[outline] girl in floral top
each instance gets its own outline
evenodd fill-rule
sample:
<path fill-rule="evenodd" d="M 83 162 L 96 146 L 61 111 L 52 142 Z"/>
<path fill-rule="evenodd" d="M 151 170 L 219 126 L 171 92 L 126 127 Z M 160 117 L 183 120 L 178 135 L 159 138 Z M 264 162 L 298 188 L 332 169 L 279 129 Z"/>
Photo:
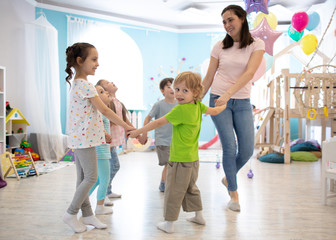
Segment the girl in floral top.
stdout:
<path fill-rule="evenodd" d="M 106 228 L 107 226 L 98 220 L 93 214 L 89 199 L 89 192 L 92 186 L 96 183 L 98 174 L 97 166 L 96 151 L 95 146 L 100 145 L 105 143 L 104 130 L 101 113 L 111 121 L 123 127 L 127 130 L 133 129 L 122 120 L 110 109 L 104 104 L 98 95 L 94 86 L 87 79 L 88 75 L 94 75 L 98 65 L 98 53 L 95 47 L 88 43 L 76 43 L 66 49 L 66 56 L 67 66 L 65 70 L 68 75 L 65 80 L 71 85 L 69 110 L 67 123 L 68 141 L 68 147 L 74 149 L 76 164 L 77 178 L 76 191 L 69 207 L 63 217 L 63 221 L 71 227 L 74 232 L 83 232 L 87 230 L 85 225 L 92 225 L 97 228 Z M 77 218 L 77 213 L 81 209 L 83 218 L 81 223 Z M 75 70 L 75 74 L 72 87 L 70 81 L 73 76 L 73 69 Z"/>

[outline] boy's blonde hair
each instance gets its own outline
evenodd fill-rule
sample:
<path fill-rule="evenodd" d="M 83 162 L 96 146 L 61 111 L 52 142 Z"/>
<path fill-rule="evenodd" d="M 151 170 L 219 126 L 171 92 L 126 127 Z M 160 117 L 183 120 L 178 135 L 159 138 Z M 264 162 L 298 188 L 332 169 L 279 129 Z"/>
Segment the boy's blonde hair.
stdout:
<path fill-rule="evenodd" d="M 183 72 L 177 75 L 173 83 L 174 86 L 183 82 L 185 82 L 186 87 L 192 91 L 192 92 L 195 96 L 195 100 L 197 101 L 201 101 L 202 98 L 201 98 L 203 91 L 202 79 L 200 74 L 196 72 L 186 71 L 187 72 Z"/>

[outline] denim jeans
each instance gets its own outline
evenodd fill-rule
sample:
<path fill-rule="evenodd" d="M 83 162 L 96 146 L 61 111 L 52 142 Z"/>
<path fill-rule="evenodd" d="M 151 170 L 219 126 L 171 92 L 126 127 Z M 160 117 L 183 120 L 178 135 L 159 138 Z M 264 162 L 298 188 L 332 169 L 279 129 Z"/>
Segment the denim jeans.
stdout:
<path fill-rule="evenodd" d="M 108 186 L 107 190 L 107 194 L 111 194 L 112 192 L 112 188 L 111 184 L 113 179 L 120 168 L 120 164 L 116 150 L 116 147 L 111 147 L 111 151 L 110 168 L 110 177 Z"/>
<path fill-rule="evenodd" d="M 211 116 L 217 130 L 222 146 L 223 153 L 222 156 L 222 161 L 223 167 L 228 184 L 229 191 L 237 191 L 237 172 L 243 167 L 253 154 L 254 148 L 254 127 L 252 109 L 249 97 L 248 99 L 231 99 L 227 102 L 227 106 L 225 110 L 216 116 Z M 215 99 L 219 98 L 219 95 L 210 94 L 210 107 L 214 107 L 215 103 Z"/>

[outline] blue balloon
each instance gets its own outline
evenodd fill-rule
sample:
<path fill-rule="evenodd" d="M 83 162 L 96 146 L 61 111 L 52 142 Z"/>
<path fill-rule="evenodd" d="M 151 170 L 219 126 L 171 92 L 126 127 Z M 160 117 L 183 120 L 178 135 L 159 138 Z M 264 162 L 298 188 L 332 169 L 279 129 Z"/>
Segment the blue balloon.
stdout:
<path fill-rule="evenodd" d="M 306 27 L 307 30 L 311 31 L 317 27 L 320 21 L 320 17 L 318 13 L 317 12 L 313 12 L 309 14 L 308 13 L 309 20 L 308 25 Z"/>

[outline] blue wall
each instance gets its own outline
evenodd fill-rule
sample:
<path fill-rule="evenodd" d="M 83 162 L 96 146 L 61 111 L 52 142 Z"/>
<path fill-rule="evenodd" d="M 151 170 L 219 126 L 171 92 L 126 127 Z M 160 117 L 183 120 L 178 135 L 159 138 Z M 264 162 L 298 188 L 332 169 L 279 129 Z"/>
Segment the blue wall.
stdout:
<path fill-rule="evenodd" d="M 211 49 L 211 36 L 207 33 L 177 33 L 165 31 L 154 31 L 142 29 L 130 28 L 121 26 L 121 30 L 128 34 L 137 44 L 141 52 L 143 59 L 143 78 L 144 85 L 143 90 L 144 104 L 147 109 L 143 111 L 143 118 L 147 115 L 153 104 L 162 97 L 158 84 L 163 77 L 175 77 L 178 70 L 183 71 L 192 70 L 198 67 L 198 72 L 200 72 L 200 65 L 205 59 L 209 57 Z M 36 8 L 36 18 L 39 17 L 42 9 L 48 20 L 58 31 L 59 53 L 60 80 L 61 98 L 61 120 L 63 133 L 65 132 L 66 120 L 67 87 L 65 79 L 66 75 L 64 70 L 66 66 L 65 57 L 65 50 L 67 47 L 67 16 L 69 13 L 60 12 L 51 10 Z M 202 128 L 200 136 L 200 141 L 209 141 L 215 134 L 215 129 L 209 116 L 204 116 L 202 124 Z M 105 22 L 109 21 L 72 14 L 70 15 Z M 209 98 L 207 94 L 203 101 L 207 106 Z M 185 57 L 185 61 L 181 60 Z M 128 24 L 121 24 L 126 26 Z"/>

